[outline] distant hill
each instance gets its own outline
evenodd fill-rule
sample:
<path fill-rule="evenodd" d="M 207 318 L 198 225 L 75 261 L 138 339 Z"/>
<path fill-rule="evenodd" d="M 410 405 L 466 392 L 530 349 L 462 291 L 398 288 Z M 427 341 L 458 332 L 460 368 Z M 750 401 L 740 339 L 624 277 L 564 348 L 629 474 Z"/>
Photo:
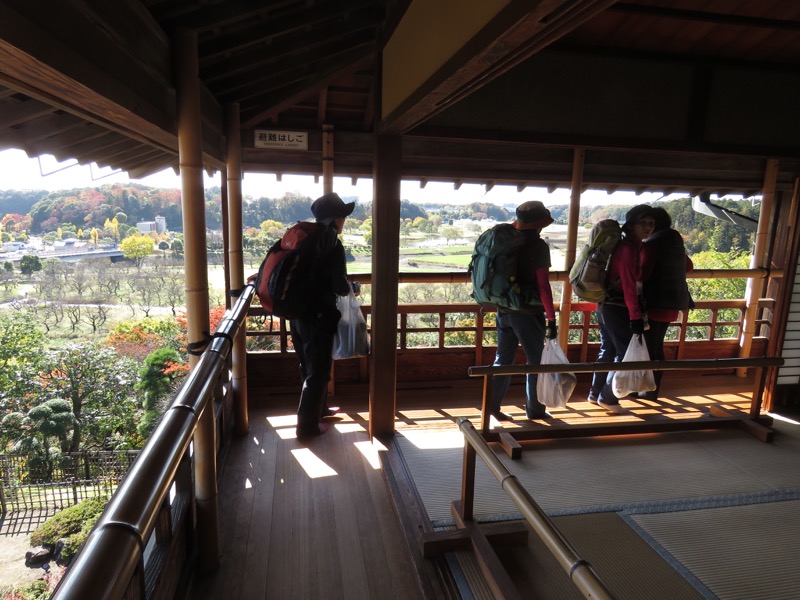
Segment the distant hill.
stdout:
<path fill-rule="evenodd" d="M 182 231 L 182 212 L 180 190 L 154 188 L 134 183 L 122 184 L 116 183 L 96 187 L 51 192 L 0 190 L 0 218 L 12 213 L 30 217 L 30 234 L 39 235 L 53 231 L 67 224 L 86 231 L 94 227 L 102 228 L 108 219 L 117 218 L 118 222 L 129 228 L 139 221 L 152 221 L 157 216 L 165 217 L 168 231 Z M 651 203 L 664 206 L 673 218 L 673 225 L 683 236 L 690 253 L 711 249 L 720 251 L 750 252 L 753 238 L 752 230 L 694 212 L 689 198 L 677 200 Z M 242 214 L 244 227 L 258 227 L 267 220 L 289 223 L 309 219 L 311 198 L 297 194 L 288 194 L 277 199 L 245 197 Z M 428 211 L 435 212 L 446 221 L 461 219 L 508 221 L 513 219 L 513 209 L 489 203 L 477 202 L 466 205 L 428 204 L 421 206 L 404 199 L 400 205 L 401 219 L 429 218 Z M 579 215 L 581 225 L 588 227 L 600 220 L 610 218 L 623 222 L 630 205 L 603 204 L 581 207 Z M 205 189 L 206 226 L 214 231 L 222 228 L 220 187 Z M 747 217 L 758 219 L 759 206 L 750 201 L 719 200 L 714 202 Z M 371 215 L 372 204 L 348 196 L 345 201 L 357 201 L 352 219 L 363 220 Z M 556 223 L 567 224 L 568 205 L 549 206 Z"/>
<path fill-rule="evenodd" d="M 8 214 L 16 214 L 27 215 L 35 203 L 48 194 L 46 190 L 26 190 L 22 191 L 8 190 L 0 190 L 0 216 Z"/>

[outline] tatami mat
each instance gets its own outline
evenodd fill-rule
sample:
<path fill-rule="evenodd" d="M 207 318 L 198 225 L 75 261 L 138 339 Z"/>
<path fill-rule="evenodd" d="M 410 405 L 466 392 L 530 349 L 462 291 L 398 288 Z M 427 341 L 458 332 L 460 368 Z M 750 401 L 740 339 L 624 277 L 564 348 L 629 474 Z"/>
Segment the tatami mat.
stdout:
<path fill-rule="evenodd" d="M 624 598 L 671 598 L 664 585 L 657 595 L 638 596 L 653 583 L 652 573 L 631 571 L 641 552 L 622 560 L 618 551 L 633 546 L 620 540 L 633 534 L 661 557 L 669 572 L 678 572 L 689 588 L 674 596 L 731 599 L 800 598 L 800 571 L 793 566 L 800 544 L 800 425 L 775 422 L 776 435 L 774 443 L 764 443 L 740 430 L 712 430 L 663 434 L 551 440 L 523 444 L 522 459 L 512 461 L 495 445 L 496 454 L 551 518 L 568 530 L 574 522 L 572 538 L 587 559 L 605 573 Z M 451 525 L 450 504 L 460 496 L 464 438 L 456 429 L 398 430 L 397 443 L 433 526 Z M 520 518 L 517 507 L 506 497 L 499 483 L 478 458 L 476 476 L 475 516 L 480 522 Z M 600 538 L 586 524 L 601 523 L 607 532 Z M 616 519 L 619 524 L 593 519 L 605 514 Z"/>
<path fill-rule="evenodd" d="M 721 502 L 726 495 L 737 499 L 782 491 L 800 496 L 800 445 L 797 438 L 779 435 L 774 443 L 763 443 L 741 430 L 709 430 L 698 432 L 553 440 L 525 444 L 521 460 L 512 460 L 498 450 L 497 455 L 547 513 L 553 515 L 623 510 L 641 504 L 667 504 L 687 500 Z M 460 496 L 463 453 L 463 437 L 458 430 L 428 430 L 400 430 L 397 442 L 433 524 L 450 523 L 450 504 Z M 517 509 L 479 459 L 476 474 L 475 516 L 480 520 L 518 513 Z"/>
<path fill-rule="evenodd" d="M 661 555 L 708 597 L 735 600 L 769 599 L 774 600 L 794 600 L 800 597 L 800 571 L 797 567 L 797 557 L 800 553 L 800 500 L 763 504 L 651 514 L 633 514 L 626 517 L 635 524 Z"/>

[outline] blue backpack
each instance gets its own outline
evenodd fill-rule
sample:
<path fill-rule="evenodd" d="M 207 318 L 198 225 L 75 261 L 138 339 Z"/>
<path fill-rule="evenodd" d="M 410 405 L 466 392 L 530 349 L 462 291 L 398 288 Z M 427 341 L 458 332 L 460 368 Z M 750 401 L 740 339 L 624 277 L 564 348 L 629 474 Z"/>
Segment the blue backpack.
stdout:
<path fill-rule="evenodd" d="M 541 299 L 536 285 L 525 278 L 520 279 L 518 275 L 518 256 L 526 242 L 524 234 L 510 224 L 505 223 L 496 225 L 482 233 L 476 242 L 468 269 L 471 279 L 473 290 L 471 295 L 476 302 L 485 307 L 515 310 L 542 306 Z"/>

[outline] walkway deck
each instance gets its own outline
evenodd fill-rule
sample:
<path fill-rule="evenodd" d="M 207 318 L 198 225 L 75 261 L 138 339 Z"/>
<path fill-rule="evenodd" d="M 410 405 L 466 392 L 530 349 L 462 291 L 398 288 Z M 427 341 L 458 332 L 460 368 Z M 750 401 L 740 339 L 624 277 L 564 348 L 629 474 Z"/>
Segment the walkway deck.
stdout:
<path fill-rule="evenodd" d="M 402 453 L 390 443 L 391 460 L 383 462 L 391 472 L 381 470 L 378 453 L 386 451 L 378 444 L 373 445 L 366 434 L 367 400 L 365 392 L 336 394 L 345 412 L 330 432 L 305 444 L 294 439 L 294 395 L 265 398 L 251 392 L 251 427 L 248 436 L 234 440 L 227 457 L 220 484 L 222 566 L 215 574 L 199 574 L 193 583 L 191 599 L 344 598 L 384 599 L 459 598 L 458 586 L 471 585 L 475 598 L 482 595 L 480 583 L 469 582 L 469 559 L 461 555 L 431 560 L 422 558 L 416 541 L 421 525 L 416 518 L 427 513 L 410 473 L 403 466 Z M 406 390 L 398 393 L 398 431 L 428 430 L 452 434 L 456 417 L 466 416 L 478 424 L 480 386 L 467 384 L 457 389 Z M 749 407 L 748 381 L 725 375 L 714 375 L 693 380 L 665 379 L 665 399 L 655 405 L 640 406 L 625 400 L 629 407 L 646 414 L 690 418 L 714 403 L 746 411 Z M 585 390 L 579 388 L 567 411 L 554 411 L 558 423 L 617 421 L 581 399 Z M 530 577 L 517 561 L 536 559 L 527 549 L 503 554 L 520 585 L 528 585 Z M 522 385 L 513 385 L 504 410 L 522 416 Z M 456 500 L 448 488 L 440 502 Z M 525 427 L 525 420 L 514 425 Z"/>

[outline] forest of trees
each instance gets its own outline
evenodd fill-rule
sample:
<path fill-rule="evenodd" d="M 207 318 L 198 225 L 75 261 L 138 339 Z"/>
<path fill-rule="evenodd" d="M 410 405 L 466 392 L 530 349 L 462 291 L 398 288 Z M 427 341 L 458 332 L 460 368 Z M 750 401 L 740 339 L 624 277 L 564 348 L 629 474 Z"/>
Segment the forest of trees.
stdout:
<path fill-rule="evenodd" d="M 31 191 L 0 191 L 0 233 L 5 241 L 30 235 L 40 235 L 60 231 L 63 238 L 81 233 L 85 239 L 92 230 L 103 232 L 114 221 L 122 238 L 135 232 L 135 224 L 140 221 L 152 221 L 157 215 L 165 218 L 168 231 L 182 232 L 182 214 L 179 190 L 152 188 L 137 184 L 111 184 L 98 187 L 55 192 Z M 690 198 L 661 202 L 672 215 L 675 228 L 683 234 L 690 253 L 711 249 L 724 252 L 735 251 L 749 251 L 750 233 L 747 229 L 697 213 L 692 208 Z M 242 218 L 244 228 L 258 228 L 266 221 L 289 224 L 310 218 L 309 209 L 311 198 L 297 194 L 288 194 L 281 198 L 244 198 Z M 513 216 L 508 209 L 494 204 L 476 202 L 466 205 L 444 205 L 429 207 L 445 222 L 461 219 L 508 221 Z M 580 217 L 582 223 L 592 223 L 604 218 L 623 220 L 627 206 L 608 204 L 582 207 Z M 211 231 L 221 229 L 221 193 L 217 186 L 206 190 L 206 226 Z M 758 206 L 752 202 L 722 199 L 715 203 L 747 217 L 758 218 Z M 413 221 L 418 218 L 429 219 L 428 211 L 407 200 L 401 200 L 401 219 Z M 351 220 L 364 222 L 371 214 L 371 202 L 358 201 Z M 566 223 L 568 206 L 551 206 L 551 212 L 557 223 Z"/>

